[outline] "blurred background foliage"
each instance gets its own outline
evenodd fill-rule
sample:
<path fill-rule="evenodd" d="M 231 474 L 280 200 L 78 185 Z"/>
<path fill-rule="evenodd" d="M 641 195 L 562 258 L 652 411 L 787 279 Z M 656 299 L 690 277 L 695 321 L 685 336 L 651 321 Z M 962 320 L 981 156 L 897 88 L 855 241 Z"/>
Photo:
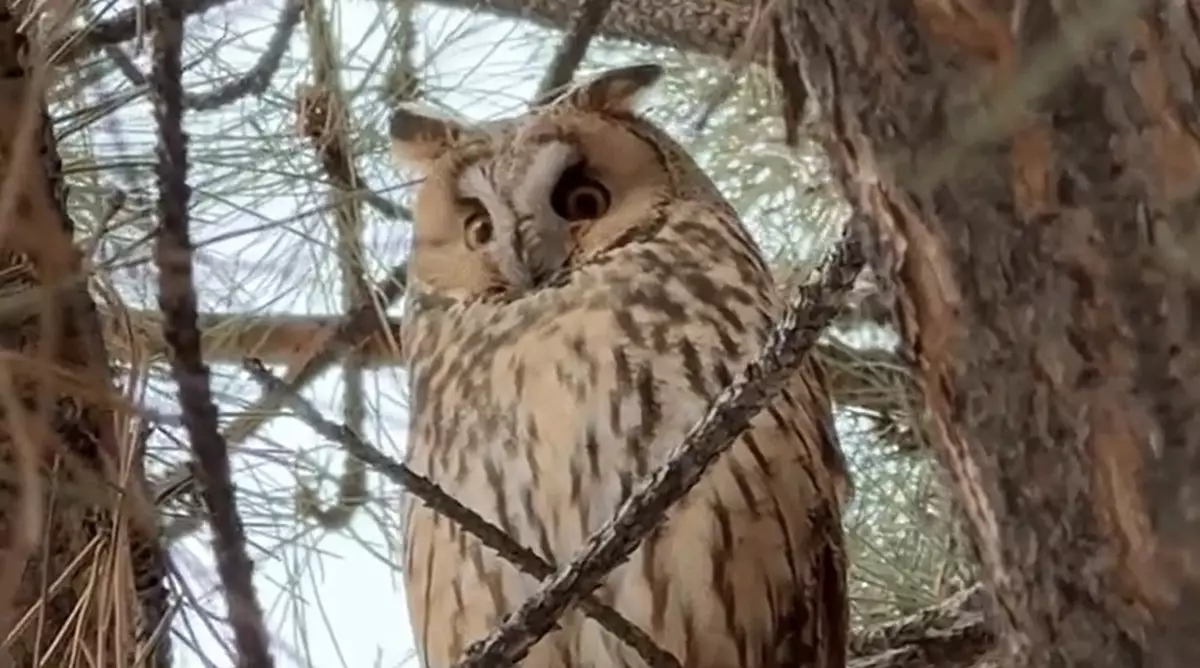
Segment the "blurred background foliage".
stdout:
<path fill-rule="evenodd" d="M 280 1 L 230 3 L 192 18 L 188 23 L 185 84 L 195 103 L 189 114 L 193 236 L 198 242 L 198 286 L 203 310 L 220 313 L 334 315 L 344 312 L 360 275 L 371 283 L 405 258 L 408 228 L 404 213 L 412 191 L 390 164 L 384 132 L 389 107 L 411 98 L 474 119 L 516 113 L 537 87 L 562 33 L 466 9 L 398 0 L 309 0 L 302 21 Z M 395 506 L 399 490 L 354 465 L 299 421 L 284 414 L 238 445 L 236 483 L 257 566 L 259 593 L 280 648 L 280 665 L 403 666 L 409 657 L 408 628 L 393 555 L 397 533 Z M 829 333 L 821 349 L 837 382 L 841 435 L 855 471 L 856 495 L 846 520 L 851 539 L 855 622 L 868 626 L 938 602 L 974 580 L 955 535 L 955 522 L 911 409 L 914 400 L 887 321 L 866 306 L 879 298 L 866 286 L 861 303 Z M 130 324 L 136 315 L 156 308 L 149 239 L 153 226 L 154 133 L 142 75 L 150 66 L 145 39 L 92 54 L 64 72 L 52 90 L 52 110 L 69 183 L 71 212 L 94 267 L 94 291 L 116 330 L 110 333 L 127 393 L 158 414 L 162 423 L 150 439 L 153 477 L 166 476 L 186 459 L 186 447 L 170 417 L 177 410 L 161 352 Z M 803 280 L 839 232 L 845 213 L 818 148 L 805 140 L 795 151 L 783 146 L 775 83 L 756 67 L 741 75 L 720 59 L 601 39 L 594 41 L 581 73 L 639 61 L 663 62 L 669 75 L 647 102 L 647 113 L 681 137 L 743 215 L 787 286 Z M 197 521 L 181 516 L 173 524 L 179 587 L 188 599 L 175 625 L 181 666 L 229 665 L 207 537 Z M 392 367 L 356 369 L 327 372 L 303 393 L 332 417 L 355 425 L 386 452 L 402 453 L 405 418 L 404 373 Z M 263 91 L 208 110 L 200 97 L 256 68 L 274 43 L 287 47 Z M 214 384 L 226 422 L 242 417 L 260 393 L 229 359 L 214 363 Z M 346 140 L 361 187 L 347 192 L 325 169 L 309 134 Z M 694 123 L 730 80 L 735 77 L 732 94 L 718 104 L 703 130 Z M 101 19 L 130 5 L 97 1 L 89 11 Z M 311 127 L 313 99 L 324 105 L 319 132 Z M 338 219 L 353 219 L 357 239 L 339 231 Z M 163 511 L 186 516 L 184 502 Z"/>

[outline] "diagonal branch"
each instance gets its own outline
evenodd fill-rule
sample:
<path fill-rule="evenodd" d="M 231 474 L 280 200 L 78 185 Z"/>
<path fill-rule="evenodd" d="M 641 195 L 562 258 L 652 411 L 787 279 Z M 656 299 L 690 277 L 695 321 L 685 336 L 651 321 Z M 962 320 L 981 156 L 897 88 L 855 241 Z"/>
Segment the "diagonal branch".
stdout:
<path fill-rule="evenodd" d="M 286 377 L 287 387 L 291 392 L 303 387 L 331 367 L 350 351 L 356 349 L 371 337 L 384 336 L 382 344 L 386 348 L 391 337 L 390 331 L 381 331 L 379 321 L 383 312 L 404 292 L 406 265 L 401 265 L 392 269 L 387 276 L 373 286 L 372 294 L 345 316 L 332 322 L 322 322 L 319 318 L 316 325 L 300 324 L 300 331 L 306 335 L 297 337 L 274 338 L 278 342 L 284 344 L 289 353 L 284 361 L 295 362 Z M 267 393 L 227 427 L 224 437 L 227 443 L 235 444 L 246 439 L 271 418 L 282 405 L 286 393 Z M 249 337 L 241 338 L 234 352 L 244 357 L 242 350 L 255 351 L 258 346 L 256 342 L 270 345 L 273 327 L 252 331 Z M 170 480 L 187 481 L 190 469 L 189 464 L 184 463 L 166 472 L 163 477 Z M 223 362 L 241 358 L 233 354 L 213 356 Z M 121 331 L 111 327 L 107 331 Z"/>
<path fill-rule="evenodd" d="M 401 365 L 399 341 L 400 323 L 397 317 L 379 317 L 375 310 L 360 311 L 362 327 L 341 338 L 332 334 L 348 320 L 342 315 L 256 314 L 225 312 L 200 313 L 199 321 L 205 358 L 214 363 L 236 363 L 249 356 L 271 364 L 304 366 L 309 355 L 319 354 L 317 374 L 344 357 L 344 352 L 353 348 L 366 368 L 377 369 Z M 835 405 L 892 427 L 909 425 L 914 388 L 905 363 L 895 352 L 884 348 L 866 349 L 852 348 L 828 339 L 814 349 L 825 367 Z M 161 317 L 154 311 L 125 309 L 100 311 L 112 356 L 119 361 L 165 353 L 161 330 Z M 271 409 L 261 404 L 251 408 L 226 433 L 242 435 L 267 418 Z M 312 346 L 331 339 L 334 347 L 318 353 Z M 910 439 L 899 445 L 901 450 L 912 450 L 919 446 Z"/>
<path fill-rule="evenodd" d="M 242 365 L 266 393 L 281 393 L 292 410 L 322 436 L 341 445 L 349 455 L 367 464 L 421 500 L 425 505 L 456 522 L 466 531 L 523 571 L 539 579 L 545 579 L 554 573 L 553 567 L 534 552 L 445 492 L 432 481 L 391 458 L 359 437 L 355 431 L 343 425 L 337 425 L 323 418 L 316 409 L 267 370 L 259 360 L 248 359 Z M 652 639 L 610 607 L 602 603 L 589 594 L 580 599 L 581 608 L 612 633 L 638 651 L 650 668 L 680 668 L 678 660 L 657 646 Z"/>
<path fill-rule="evenodd" d="M 851 640 L 852 668 L 963 668 L 974 666 L 995 647 L 995 638 L 979 610 L 980 587 L 976 585 L 938 604 L 899 620 L 860 630 Z M 322 417 L 319 411 L 299 395 L 287 392 L 285 403 L 295 414 L 323 437 L 340 445 L 345 451 L 418 498 L 429 507 L 456 522 L 487 546 L 530 575 L 543 579 L 553 574 L 553 568 L 534 552 L 439 488 L 436 484 L 383 453 L 344 425 L 335 424 Z M 581 609 L 637 650 L 652 668 L 678 665 L 677 660 L 662 650 L 647 636 L 610 607 L 587 595 L 580 599 Z M 259 360 L 245 360 L 242 365 L 265 392 L 286 392 L 283 382 L 264 368 Z"/>
<path fill-rule="evenodd" d="M 579 6 L 571 20 L 570 26 L 563 37 L 549 66 L 539 86 L 535 99 L 544 99 L 550 94 L 564 87 L 571 82 L 601 24 L 615 0 L 579 0 Z"/>
<path fill-rule="evenodd" d="M 236 508 L 227 446 L 219 431 L 217 411 L 211 393 L 208 368 L 203 361 L 199 334 L 188 213 L 190 190 L 187 180 L 187 138 L 182 129 L 183 103 L 181 54 L 184 30 L 184 13 L 175 2 L 166 2 L 156 18 L 151 93 L 159 138 L 155 168 L 160 193 L 158 201 L 158 230 L 154 252 L 159 271 L 159 304 L 165 318 L 164 336 L 172 352 L 170 369 L 177 385 L 184 425 L 189 436 L 213 535 L 213 548 L 238 652 L 238 665 L 269 668 L 273 665 L 262 612 L 254 591 L 253 564 L 247 553 L 244 528 Z"/>
<path fill-rule="evenodd" d="M 707 413 L 691 430 L 666 463 L 641 482 L 608 523 L 592 535 L 574 559 L 542 584 L 541 588 L 486 638 L 469 647 L 458 668 L 481 668 L 497 665 L 510 665 L 526 654 L 528 648 L 551 630 L 562 613 L 580 597 L 595 588 L 610 571 L 629 558 L 645 537 L 661 522 L 671 507 L 696 485 L 710 467 L 797 370 L 825 328 L 839 311 L 865 261 L 859 238 L 864 223 L 856 217 L 850 221 L 838 250 L 826 264 L 819 283 L 800 289 L 769 338 L 761 354 L 715 399 Z"/>
<path fill-rule="evenodd" d="M 862 630 L 853 637 L 850 648 L 853 659 L 849 664 L 850 668 L 866 668 L 937 667 L 942 668 L 975 666 L 996 647 L 996 639 L 981 610 L 984 592 L 978 584 L 950 597 L 944 601 L 906 617 Z"/>

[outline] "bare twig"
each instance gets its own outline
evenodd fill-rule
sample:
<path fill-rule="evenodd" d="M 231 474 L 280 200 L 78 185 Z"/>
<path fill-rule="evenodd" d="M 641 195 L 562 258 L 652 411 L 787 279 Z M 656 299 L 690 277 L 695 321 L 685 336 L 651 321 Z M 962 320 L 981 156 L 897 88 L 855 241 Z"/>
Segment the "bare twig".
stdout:
<path fill-rule="evenodd" d="M 247 554 L 244 528 L 236 508 L 227 447 L 218 429 L 217 412 L 211 393 L 208 368 L 203 362 L 199 336 L 188 214 L 190 188 L 187 182 L 187 140 L 182 128 L 183 107 L 181 56 L 185 17 L 181 1 L 167 0 L 156 17 L 151 93 L 159 138 L 155 168 L 159 184 L 158 217 L 159 230 L 154 250 L 159 273 L 159 305 L 164 315 L 164 336 L 173 353 L 170 367 L 178 389 L 184 424 L 190 439 L 213 536 L 213 548 L 237 648 L 239 666 L 261 668 L 273 667 L 262 611 L 254 592 L 253 565 Z"/>
<path fill-rule="evenodd" d="M 184 108 L 196 111 L 212 111 L 251 95 L 261 95 L 267 88 L 282 62 L 293 34 L 300 21 L 304 6 L 302 0 L 289 0 L 282 9 L 267 47 L 253 66 L 243 74 L 234 80 L 216 87 L 210 91 L 197 94 L 184 92 Z M 103 50 L 120 72 L 132 83 L 139 86 L 146 85 L 148 80 L 119 45 L 103 45 Z"/>
<path fill-rule="evenodd" d="M 633 553 L 644 539 L 662 520 L 669 509 L 699 481 L 708 468 L 748 426 L 751 420 L 794 374 L 827 325 L 838 313 L 865 261 L 859 237 L 863 223 L 855 217 L 850 223 L 836 253 L 827 261 L 820 282 L 800 289 L 759 355 L 714 401 L 705 416 L 695 425 L 665 463 L 641 482 L 613 518 L 590 537 L 574 559 L 542 584 L 541 588 L 486 638 L 470 646 L 459 664 L 459 668 L 511 665 L 524 656 L 530 647 L 552 629 L 561 614 Z"/>
<path fill-rule="evenodd" d="M 51 45 L 48 51 L 55 65 L 61 66 L 90 55 L 105 46 L 117 45 L 134 39 L 144 27 L 156 25 L 166 9 L 164 3 L 137 2 L 133 7 L 122 11 L 110 19 L 96 22 L 72 31 Z M 214 8 L 227 4 L 232 0 L 176 0 L 184 17 L 205 13 Z"/>
<path fill-rule="evenodd" d="M 433 482 L 367 443 L 348 427 L 330 422 L 302 397 L 288 390 L 284 382 L 269 372 L 259 360 L 247 359 L 242 363 L 245 369 L 266 393 L 283 395 L 285 403 L 320 435 L 341 445 L 351 457 L 355 457 L 417 497 L 428 507 L 454 521 L 490 548 L 525 572 L 541 580 L 555 573 L 553 567 L 530 549 L 520 544 L 506 533 L 445 492 Z M 579 602 L 582 609 L 616 636 L 638 651 L 652 668 L 679 668 L 679 661 L 660 648 L 641 630 L 626 620 L 616 611 L 588 594 L 580 598 Z"/>
<path fill-rule="evenodd" d="M 538 88 L 538 95 L 533 99 L 542 99 L 569 84 L 582 61 L 592 40 L 596 35 L 608 12 L 613 4 L 613 0 L 579 0 L 579 5 L 571 18 L 571 22 Z"/>

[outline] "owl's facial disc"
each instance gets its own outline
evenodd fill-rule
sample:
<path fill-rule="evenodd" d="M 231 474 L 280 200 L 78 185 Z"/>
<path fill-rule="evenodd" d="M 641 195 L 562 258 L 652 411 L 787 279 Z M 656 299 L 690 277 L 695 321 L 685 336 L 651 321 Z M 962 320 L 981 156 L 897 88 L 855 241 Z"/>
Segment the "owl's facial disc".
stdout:
<path fill-rule="evenodd" d="M 564 266 L 572 250 L 572 231 L 578 226 L 603 216 L 609 205 L 609 192 L 588 173 L 587 165 L 573 145 L 559 140 L 547 138 L 536 142 L 536 150 L 511 158 L 502 154 L 495 159 L 473 165 L 463 172 L 459 182 L 459 190 L 464 197 L 478 203 L 478 207 L 489 218 L 490 226 L 487 242 L 478 244 L 489 260 L 495 273 L 512 289 L 520 291 L 534 289 Z"/>

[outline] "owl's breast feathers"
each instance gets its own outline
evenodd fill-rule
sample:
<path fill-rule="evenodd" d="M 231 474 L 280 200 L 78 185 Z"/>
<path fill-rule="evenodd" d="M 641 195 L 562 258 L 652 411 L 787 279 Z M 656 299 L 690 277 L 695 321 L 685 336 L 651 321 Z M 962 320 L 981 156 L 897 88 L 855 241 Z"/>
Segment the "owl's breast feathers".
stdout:
<path fill-rule="evenodd" d="M 403 339 L 411 380 L 410 464 L 551 561 L 567 559 L 591 533 L 607 520 L 638 479 L 663 462 L 716 396 L 760 349 L 779 303 L 770 273 L 753 243 L 737 221 L 720 221 L 729 211 L 689 205 L 678 207 L 653 238 L 623 246 L 577 269 L 567 283 L 507 302 L 452 303 L 429 296 L 416 296 Z M 838 451 L 824 378 L 815 368 L 800 374 L 631 559 L 611 576 L 600 594 L 690 667 L 843 666 L 847 618 L 844 603 L 845 571 L 839 510 L 827 453 Z M 426 624 L 425 653 L 432 666 L 480 636 L 535 589 L 536 583 L 418 510 L 413 508 L 405 565 L 416 616 Z M 524 665 L 639 666 L 627 650 L 595 625 L 564 621 L 564 630 L 549 637 Z M 454 629 L 443 633 L 427 630 L 431 618 Z M 560 654 L 593 663 L 554 662 Z"/>

